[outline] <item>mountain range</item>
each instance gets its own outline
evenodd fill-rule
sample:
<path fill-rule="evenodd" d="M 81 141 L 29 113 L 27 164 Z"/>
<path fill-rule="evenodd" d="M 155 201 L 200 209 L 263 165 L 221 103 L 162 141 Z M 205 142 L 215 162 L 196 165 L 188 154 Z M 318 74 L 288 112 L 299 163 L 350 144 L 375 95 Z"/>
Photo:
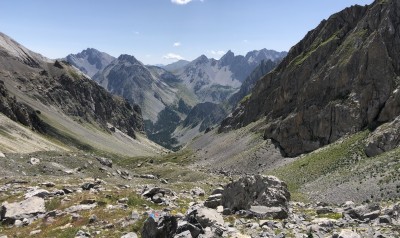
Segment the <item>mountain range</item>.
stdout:
<path fill-rule="evenodd" d="M 121 96 L 131 102 L 136 103 L 141 107 L 146 126 L 146 132 L 150 139 L 170 149 L 186 144 L 191 139 L 207 128 L 220 122 L 227 113 L 225 107 L 232 108 L 228 105 L 211 107 L 219 115 L 199 128 L 194 124 L 190 125 L 184 122 L 190 114 L 190 110 L 181 110 L 182 104 L 186 108 L 193 108 L 200 103 L 211 102 L 215 104 L 224 103 L 237 90 L 245 79 L 247 73 L 253 71 L 264 59 L 271 63 L 271 67 L 262 71 L 270 70 L 285 56 L 287 52 L 278 52 L 264 49 L 247 53 L 246 56 L 236 56 L 230 51 L 223 56 L 220 60 L 210 59 L 203 55 L 191 62 L 181 61 L 162 67 L 145 65 L 133 56 L 127 55 L 122 55 L 111 61 L 107 66 L 104 59 L 110 59 L 109 55 L 100 52 L 94 49 L 87 49 L 75 55 L 70 55 L 65 58 L 68 62 L 84 72 L 92 72 L 92 79 L 113 94 Z M 196 113 L 196 120 L 187 119 L 187 121 L 196 122 L 202 117 Z M 202 121 L 209 115 L 204 114 Z M 104 68 L 96 67 L 99 65 Z"/>

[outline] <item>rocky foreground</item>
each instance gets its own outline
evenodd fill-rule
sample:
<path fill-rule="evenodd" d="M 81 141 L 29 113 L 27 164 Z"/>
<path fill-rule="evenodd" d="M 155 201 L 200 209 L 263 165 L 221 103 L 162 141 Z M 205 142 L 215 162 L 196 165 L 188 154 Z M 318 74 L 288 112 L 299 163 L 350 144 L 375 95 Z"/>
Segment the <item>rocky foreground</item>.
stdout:
<path fill-rule="evenodd" d="M 2 158 L 4 165 L 15 169 L 24 175 L 0 177 L 1 222 L 0 237 L 145 237 L 340 237 L 398 237 L 400 233 L 400 203 L 390 202 L 355 204 L 351 201 L 339 205 L 320 203 L 305 203 L 291 201 L 286 184 L 275 177 L 258 175 L 235 178 L 218 178 L 213 175 L 200 176 L 198 171 L 191 171 L 172 163 L 160 163 L 151 159 L 143 161 L 131 161 L 123 167 L 109 159 L 88 155 L 82 164 L 73 169 L 65 157 L 59 160 L 52 158 L 52 162 L 47 158 L 26 157 Z M 163 174 L 156 171 L 158 167 L 171 172 Z M 190 177 L 199 179 L 190 181 Z M 179 159 L 173 156 L 172 160 Z"/>

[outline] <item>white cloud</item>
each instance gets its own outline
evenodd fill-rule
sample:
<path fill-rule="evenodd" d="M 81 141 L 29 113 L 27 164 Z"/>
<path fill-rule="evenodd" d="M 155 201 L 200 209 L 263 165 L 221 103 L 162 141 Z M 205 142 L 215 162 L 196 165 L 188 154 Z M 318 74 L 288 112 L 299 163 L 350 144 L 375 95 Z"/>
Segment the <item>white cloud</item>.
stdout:
<path fill-rule="evenodd" d="M 184 5 L 189 3 L 193 0 L 171 0 L 172 3 L 180 5 Z"/>
<path fill-rule="evenodd" d="M 172 45 L 175 47 L 177 47 L 181 46 L 181 42 L 176 42 Z"/>
<path fill-rule="evenodd" d="M 182 60 L 185 59 L 181 56 L 177 54 L 172 53 L 168 53 L 168 54 L 163 56 L 164 59 L 175 60 Z"/>
<path fill-rule="evenodd" d="M 221 56 L 225 54 L 227 52 L 220 50 L 216 51 L 212 50 L 209 52 L 214 55 Z"/>

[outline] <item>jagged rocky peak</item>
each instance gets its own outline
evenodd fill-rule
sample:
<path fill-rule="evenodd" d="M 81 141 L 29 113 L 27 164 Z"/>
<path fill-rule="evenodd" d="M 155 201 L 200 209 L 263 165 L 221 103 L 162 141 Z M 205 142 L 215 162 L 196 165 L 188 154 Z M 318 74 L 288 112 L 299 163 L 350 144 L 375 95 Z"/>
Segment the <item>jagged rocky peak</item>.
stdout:
<path fill-rule="evenodd" d="M 119 56 L 118 59 L 120 62 L 124 62 L 136 65 L 143 65 L 142 63 L 133 56 L 131 55 L 123 54 Z"/>
<path fill-rule="evenodd" d="M 266 116 L 267 123 L 264 137 L 275 141 L 287 156 L 293 156 L 312 151 L 320 147 L 335 141 L 343 136 L 363 130 L 367 128 L 373 129 L 382 124 L 391 121 L 400 114 L 399 74 L 400 60 L 399 52 L 400 46 L 400 16 L 399 1 L 394 0 L 389 1 L 376 1 L 368 6 L 355 6 L 347 8 L 340 12 L 321 22 L 318 27 L 308 33 L 305 38 L 292 48 L 285 59 L 275 70 L 258 81 L 249 99 L 232 113 L 221 125 L 220 131 L 228 130 L 241 127 Z"/>
<path fill-rule="evenodd" d="M 200 57 L 196 58 L 193 62 L 193 63 L 198 64 L 204 64 L 209 62 L 209 59 L 206 57 L 208 56 L 202 55 Z"/>
<path fill-rule="evenodd" d="M 102 70 L 110 64 L 115 58 L 106 53 L 105 53 L 93 48 L 88 48 L 77 54 L 71 54 L 66 57 L 65 60 L 71 64 L 90 77 L 92 77 L 97 73 Z"/>
<path fill-rule="evenodd" d="M 230 49 L 226 54 L 222 56 L 220 60 L 219 59 L 220 65 L 222 65 L 223 66 L 232 64 L 232 62 L 233 62 L 235 58 L 235 55 Z"/>

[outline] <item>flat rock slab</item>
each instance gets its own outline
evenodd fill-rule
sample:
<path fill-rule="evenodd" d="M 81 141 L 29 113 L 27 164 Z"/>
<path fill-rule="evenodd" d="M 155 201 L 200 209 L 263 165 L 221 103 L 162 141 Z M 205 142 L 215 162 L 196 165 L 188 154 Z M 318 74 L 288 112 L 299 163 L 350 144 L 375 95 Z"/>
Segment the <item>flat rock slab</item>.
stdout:
<path fill-rule="evenodd" d="M 12 219 L 10 220 L 15 220 L 23 218 L 30 217 L 37 214 L 44 213 L 46 212 L 44 199 L 39 197 L 34 196 L 27 199 L 23 201 L 14 203 L 8 203 L 6 202 L 2 204 L 1 211 L 1 219 L 3 220 Z"/>
<path fill-rule="evenodd" d="M 66 209 L 65 208 L 65 212 L 72 213 L 85 210 L 90 210 L 96 207 L 98 205 L 95 203 L 93 204 L 84 204 L 80 205 L 72 206 Z"/>
<path fill-rule="evenodd" d="M 215 210 L 213 209 L 202 207 L 204 208 L 201 208 L 197 209 L 197 219 L 200 224 L 204 227 L 208 227 L 216 224 L 223 225 L 224 223 L 224 221 L 222 215 Z"/>
<path fill-rule="evenodd" d="M 288 217 L 288 213 L 284 208 L 280 207 L 276 207 L 258 206 L 251 206 L 251 207 L 249 211 L 255 216 L 259 218 L 265 219 L 266 218 L 280 219 L 284 219 Z"/>
<path fill-rule="evenodd" d="M 351 230 L 347 230 L 346 229 L 342 230 L 338 237 L 339 238 L 361 238 L 361 236 L 360 235 L 356 233 Z"/>

